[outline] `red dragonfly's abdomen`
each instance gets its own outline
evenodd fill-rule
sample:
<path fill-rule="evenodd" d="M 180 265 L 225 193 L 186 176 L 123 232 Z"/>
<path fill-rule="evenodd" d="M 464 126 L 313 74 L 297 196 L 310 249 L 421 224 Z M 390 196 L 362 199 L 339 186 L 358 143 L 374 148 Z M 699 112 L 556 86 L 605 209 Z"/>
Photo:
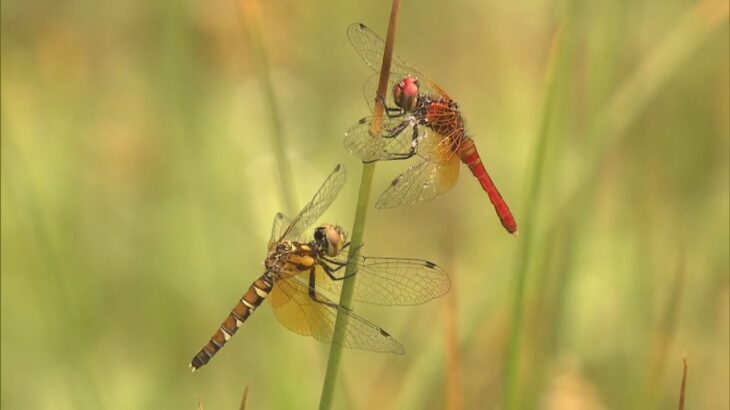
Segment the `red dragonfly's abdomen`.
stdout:
<path fill-rule="evenodd" d="M 264 275 L 254 282 L 246 293 L 238 302 L 216 332 L 209 341 L 195 356 L 192 360 L 190 366 L 194 371 L 206 364 L 225 344 L 236 332 L 239 328 L 256 308 L 261 304 L 272 289 L 273 285 Z"/>
<path fill-rule="evenodd" d="M 509 208 L 491 179 L 482 162 L 473 140 L 467 136 L 463 136 L 462 142 L 459 148 L 459 154 L 462 161 L 468 166 L 472 173 L 479 181 L 482 187 L 487 193 L 504 228 L 510 233 L 517 233 L 517 224 Z"/>
<path fill-rule="evenodd" d="M 473 140 L 466 135 L 464 129 L 464 123 L 457 105 L 453 100 L 443 97 L 436 100 L 424 100 L 427 124 L 434 132 L 450 140 L 450 150 L 457 151 L 462 162 L 468 166 L 472 173 L 479 181 L 482 187 L 487 193 L 502 224 L 509 233 L 517 233 L 517 226 L 514 218 L 509 208 L 488 174 L 482 162 Z"/>

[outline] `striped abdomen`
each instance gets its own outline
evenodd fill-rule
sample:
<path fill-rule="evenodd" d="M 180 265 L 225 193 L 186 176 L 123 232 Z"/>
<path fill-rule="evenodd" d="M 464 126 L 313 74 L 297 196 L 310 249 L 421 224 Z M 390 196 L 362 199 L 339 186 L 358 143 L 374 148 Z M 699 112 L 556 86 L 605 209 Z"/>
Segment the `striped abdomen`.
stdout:
<path fill-rule="evenodd" d="M 491 179 L 484 167 L 472 138 L 464 136 L 463 142 L 460 144 L 459 153 L 461 160 L 468 166 L 472 173 L 479 181 L 482 187 L 487 193 L 504 228 L 510 233 L 515 233 L 517 230 L 517 224 L 509 208 Z"/>
<path fill-rule="evenodd" d="M 195 356 L 192 360 L 190 366 L 194 371 L 207 363 L 216 354 L 253 312 L 264 300 L 272 288 L 272 283 L 264 275 L 254 282 L 246 293 L 238 302 L 228 316 L 222 323 L 217 331 L 209 341 Z"/>

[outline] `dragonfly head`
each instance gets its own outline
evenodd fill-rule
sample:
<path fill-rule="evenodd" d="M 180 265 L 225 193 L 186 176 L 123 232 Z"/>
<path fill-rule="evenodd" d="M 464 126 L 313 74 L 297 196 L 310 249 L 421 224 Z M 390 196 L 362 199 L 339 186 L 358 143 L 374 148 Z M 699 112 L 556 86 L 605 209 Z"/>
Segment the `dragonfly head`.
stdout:
<path fill-rule="evenodd" d="M 344 231 L 341 227 L 334 225 L 326 224 L 316 228 L 314 234 L 314 240 L 319 251 L 322 252 L 331 257 L 337 256 L 341 251 L 346 241 L 346 235 Z"/>
<path fill-rule="evenodd" d="M 399 107 L 408 112 L 415 110 L 419 93 L 419 82 L 417 78 L 407 75 L 403 80 L 394 86 L 393 93 L 395 102 Z"/>

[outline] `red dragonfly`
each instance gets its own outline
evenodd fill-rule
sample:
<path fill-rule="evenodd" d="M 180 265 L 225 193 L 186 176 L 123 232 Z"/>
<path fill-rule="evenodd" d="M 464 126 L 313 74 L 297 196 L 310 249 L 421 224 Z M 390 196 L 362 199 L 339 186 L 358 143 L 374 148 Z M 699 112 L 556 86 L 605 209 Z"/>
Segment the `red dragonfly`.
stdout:
<path fill-rule="evenodd" d="M 386 331 L 355 314 L 352 310 L 334 302 L 339 295 L 344 275 L 338 273 L 352 261 L 344 250 L 348 248 L 345 232 L 339 226 L 324 224 L 314 229 L 313 240 L 307 242 L 302 238 L 304 233 L 326 210 L 334 200 L 345 182 L 345 167 L 339 164 L 311 200 L 294 219 L 290 220 L 280 213 L 275 217 L 264 266 L 266 270 L 249 288 L 203 348 L 193 357 L 190 366 L 194 371 L 209 362 L 268 296 L 275 316 L 285 327 L 296 333 L 313 337 L 321 341 L 364 350 L 400 354 L 405 351 L 402 345 Z M 426 260 L 402 258 L 376 258 L 357 255 L 357 281 L 352 300 L 379 305 L 413 305 L 422 303 L 445 294 L 450 288 L 450 278 L 440 267 Z M 337 314 L 345 314 L 348 320 L 344 332 L 337 336 L 333 334 Z"/>
<path fill-rule="evenodd" d="M 376 72 L 365 84 L 365 95 L 372 109 L 373 97 L 384 100 L 386 116 L 382 118 L 382 129 L 379 135 L 370 135 L 371 117 L 363 118 L 346 132 L 345 147 L 364 162 L 383 160 L 399 160 L 418 156 L 422 159 L 396 178 L 376 202 L 376 208 L 389 208 L 429 200 L 450 190 L 457 181 L 459 172 L 459 160 L 467 165 L 488 195 L 504 228 L 510 233 L 517 233 L 517 224 L 509 208 L 485 168 L 472 138 L 466 134 L 464 122 L 457 103 L 438 85 L 427 76 L 398 56 L 393 56 L 389 85 L 392 90 L 392 101 L 388 101 L 384 95 L 376 96 L 380 65 L 385 47 L 384 41 L 365 25 L 356 23 L 349 26 L 348 35 L 351 44 L 367 65 Z"/>

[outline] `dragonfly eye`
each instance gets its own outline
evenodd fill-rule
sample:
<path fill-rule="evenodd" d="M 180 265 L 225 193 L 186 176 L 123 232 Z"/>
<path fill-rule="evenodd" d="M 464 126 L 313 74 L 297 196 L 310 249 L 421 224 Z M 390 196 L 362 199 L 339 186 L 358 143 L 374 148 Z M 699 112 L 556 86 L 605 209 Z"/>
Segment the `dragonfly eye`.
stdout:
<path fill-rule="evenodd" d="M 324 225 L 315 231 L 315 238 L 321 250 L 331 257 L 337 256 L 341 251 L 346 240 L 346 236 L 343 230 L 339 226 L 331 225 Z"/>
<path fill-rule="evenodd" d="M 410 112 L 416 109 L 419 93 L 419 83 L 417 79 L 407 75 L 401 82 L 394 86 L 393 93 L 396 104 L 401 108 L 407 112 Z"/>
<path fill-rule="evenodd" d="M 317 227 L 314 232 L 314 240 L 319 243 L 326 239 L 326 227 L 322 226 L 321 227 Z"/>

